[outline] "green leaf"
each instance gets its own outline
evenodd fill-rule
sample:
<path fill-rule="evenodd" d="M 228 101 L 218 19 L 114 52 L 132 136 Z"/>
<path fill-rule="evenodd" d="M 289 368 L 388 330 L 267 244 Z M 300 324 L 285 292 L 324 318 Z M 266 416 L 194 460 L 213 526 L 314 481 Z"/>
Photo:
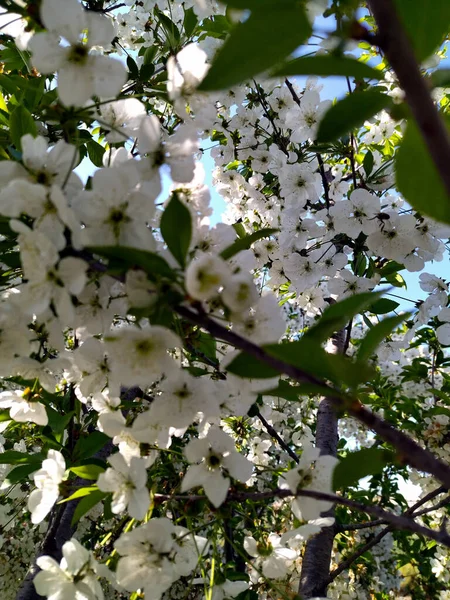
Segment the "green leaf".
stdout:
<path fill-rule="evenodd" d="M 437 70 L 432 73 L 430 78 L 431 82 L 434 87 L 450 87 L 450 69 L 446 68 L 447 69 L 441 69 Z"/>
<path fill-rule="evenodd" d="M 98 490 L 98 486 L 96 485 L 94 486 L 89 486 L 78 489 L 71 495 L 69 497 L 65 498 L 58 502 L 58 504 L 62 504 L 67 502 L 73 500 L 84 497 L 91 494 L 93 492 Z"/>
<path fill-rule="evenodd" d="M 0 464 L 23 464 L 36 463 L 40 464 L 45 459 L 44 455 L 40 453 L 32 454 L 24 453 L 12 450 L 8 450 L 0 454 Z"/>
<path fill-rule="evenodd" d="M 386 314 L 394 310 L 399 307 L 399 303 L 395 301 L 388 299 L 382 298 L 369 306 L 368 311 L 374 314 Z"/>
<path fill-rule="evenodd" d="M 198 19 L 192 6 L 191 8 L 185 9 L 185 13 L 183 21 L 184 32 L 187 37 L 190 37 L 193 33 L 198 23 Z"/>
<path fill-rule="evenodd" d="M 450 2 L 447 0 L 434 0 L 430 2 L 427 0 L 395 0 L 394 3 L 400 18 L 405 28 L 411 44 L 414 50 L 417 60 L 421 62 L 441 46 L 450 28 Z"/>
<path fill-rule="evenodd" d="M 450 199 L 435 165 L 424 142 L 422 135 L 414 121 L 409 120 L 400 148 L 397 153 L 395 163 L 396 182 L 398 190 L 405 198 L 411 206 L 423 214 L 442 222 L 450 224 Z M 447 127 L 450 131 L 450 117 L 446 118 Z"/>
<path fill-rule="evenodd" d="M 373 88 L 366 91 L 360 91 L 350 94 L 335 104 L 326 112 L 319 125 L 316 141 L 319 143 L 330 142 L 334 141 L 362 125 L 366 121 L 385 108 L 392 104 L 392 99 L 384 92 L 379 91 L 378 89 Z"/>
<path fill-rule="evenodd" d="M 245 236 L 238 239 L 229 246 L 222 251 L 220 255 L 225 260 L 230 258 L 242 251 L 250 248 L 252 244 L 260 239 L 271 236 L 279 231 L 278 229 L 266 228 Z"/>
<path fill-rule="evenodd" d="M 404 313 L 404 314 L 386 318 L 372 327 L 362 341 L 358 349 L 357 356 L 358 359 L 364 361 L 368 360 L 380 343 L 399 325 L 410 316 L 410 313 Z"/>
<path fill-rule="evenodd" d="M 51 430 L 53 434 L 59 434 L 63 432 L 66 428 L 70 422 L 75 413 L 72 411 L 63 415 L 58 412 L 52 408 L 46 405 L 46 410 L 48 418 L 48 426 Z"/>
<path fill-rule="evenodd" d="M 268 0 L 252 5 L 255 9 L 245 21 L 236 25 L 218 52 L 208 73 L 199 87 L 200 90 L 207 91 L 229 88 L 239 83 L 243 82 L 272 67 L 289 55 L 305 41 L 311 33 L 312 29 L 304 10 L 300 3 L 290 0 Z"/>
<path fill-rule="evenodd" d="M 377 448 L 363 448 L 365 449 L 350 453 L 338 463 L 334 470 L 333 477 L 333 489 L 335 490 L 347 488 L 356 484 L 361 479 L 367 476 L 377 474 L 381 472 L 385 466 L 393 462 L 394 458 L 394 453 L 388 450 Z"/>
<path fill-rule="evenodd" d="M 84 479 L 88 479 L 97 480 L 98 476 L 105 471 L 105 469 L 96 464 L 88 464 L 90 465 L 72 466 L 69 470 L 79 477 Z"/>
<path fill-rule="evenodd" d="M 71 524 L 74 525 L 90 510 L 97 504 L 103 500 L 108 494 L 100 491 L 100 490 L 93 488 L 93 490 L 90 494 L 83 497 L 78 504 L 74 512 Z"/>
<path fill-rule="evenodd" d="M 359 79 L 366 78 L 379 80 L 384 78 L 383 73 L 357 60 L 341 56 L 327 55 L 329 56 L 315 56 L 299 57 L 288 62 L 276 69 L 270 76 L 275 76 L 315 75 L 324 77 L 329 76 L 342 76 L 353 77 Z"/>
<path fill-rule="evenodd" d="M 370 380 L 374 375 L 374 371 L 370 366 L 359 361 L 355 362 L 346 357 L 327 353 L 316 340 L 310 339 L 305 336 L 301 339 L 293 342 L 266 345 L 262 347 L 268 354 L 298 368 L 303 372 L 324 380 L 330 380 L 338 385 L 345 384 L 351 387 L 356 387 L 360 383 Z M 227 371 L 244 378 L 264 379 L 274 377 L 283 371 L 283 367 L 277 368 L 242 351 L 231 362 L 226 368 Z"/>
<path fill-rule="evenodd" d="M 179 43 L 181 38 L 180 33 L 178 28 L 173 21 L 160 10 L 157 6 L 155 9 L 155 13 L 159 21 L 159 24 L 166 34 L 166 38 L 170 45 L 174 47 Z"/>
<path fill-rule="evenodd" d="M 255 357 L 244 352 L 241 352 L 236 356 L 226 368 L 226 371 L 244 378 L 257 379 L 266 379 L 275 377 L 279 375 L 281 371 L 268 365 L 267 363 L 260 360 Z"/>
<path fill-rule="evenodd" d="M 103 156 L 106 150 L 102 145 L 95 141 L 91 140 L 86 143 L 89 158 L 94 165 L 99 168 L 103 167 Z"/>
<path fill-rule="evenodd" d="M 366 292 L 351 296 L 328 307 L 320 318 L 309 330 L 305 335 L 303 339 L 311 339 L 317 342 L 321 342 L 327 340 L 334 333 L 346 326 L 351 319 L 369 306 L 373 304 L 374 300 L 380 297 L 385 292 Z"/>
<path fill-rule="evenodd" d="M 139 78 L 139 68 L 137 64 L 133 58 L 129 55 L 128 54 L 126 61 L 130 76 L 131 79 L 135 80 Z"/>
<path fill-rule="evenodd" d="M 174 279 L 175 275 L 168 263 L 161 257 L 154 253 L 123 246 L 93 246 L 85 249 L 95 254 L 119 261 L 124 264 L 127 268 L 131 267 L 140 268 L 146 272 L 151 279 L 156 279 L 159 277 L 164 277 L 170 279 Z"/>
<path fill-rule="evenodd" d="M 12 420 L 11 419 L 9 412 L 10 413 L 9 409 L 5 410 L 0 410 L 0 423 L 4 422 Z"/>
<path fill-rule="evenodd" d="M 170 252 L 181 266 L 184 267 L 192 236 L 192 219 L 189 209 L 179 200 L 178 195 L 174 192 L 162 216 L 160 226 L 162 236 L 167 245 Z"/>
<path fill-rule="evenodd" d="M 35 121 L 29 111 L 23 106 L 19 106 L 14 109 L 10 116 L 10 135 L 12 142 L 17 149 L 21 151 L 21 138 L 26 134 L 30 134 L 35 138 L 37 135 L 37 129 Z"/>
<path fill-rule="evenodd" d="M 7 474 L 6 479 L 10 484 L 14 484 L 20 482 L 29 480 L 29 475 L 36 471 L 40 468 L 40 463 L 31 463 L 16 467 Z"/>
<path fill-rule="evenodd" d="M 80 437 L 77 442 L 74 448 L 73 453 L 74 460 L 79 460 L 92 457 L 110 441 L 110 438 L 105 434 L 99 431 L 94 431 L 86 437 Z"/>
<path fill-rule="evenodd" d="M 364 157 L 363 164 L 364 169 L 367 177 L 369 177 L 373 170 L 374 164 L 374 159 L 373 154 L 369 149 L 365 155 Z"/>

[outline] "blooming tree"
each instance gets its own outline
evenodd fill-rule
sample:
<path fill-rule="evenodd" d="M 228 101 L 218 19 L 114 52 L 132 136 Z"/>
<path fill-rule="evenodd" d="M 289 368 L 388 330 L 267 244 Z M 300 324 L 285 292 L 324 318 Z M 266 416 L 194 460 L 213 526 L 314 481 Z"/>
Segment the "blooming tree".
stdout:
<path fill-rule="evenodd" d="M 450 535 L 447 524 L 450 482 L 450 327 L 449 282 L 433 273 L 436 263 L 448 260 L 450 208 L 449 70 L 442 67 L 450 25 L 450 4 L 445 0 L 346 0 L 123 0 L 0 0 L 2 15 L 0 93 L 0 590 L 4 600 L 191 599 L 409 598 L 443 600 L 450 598 Z M 339 76 L 349 92 L 335 103 L 324 96 L 320 77 Z M 213 224 L 212 188 L 227 204 L 221 223 Z M 406 272 L 417 279 L 426 299 L 407 298 Z"/>

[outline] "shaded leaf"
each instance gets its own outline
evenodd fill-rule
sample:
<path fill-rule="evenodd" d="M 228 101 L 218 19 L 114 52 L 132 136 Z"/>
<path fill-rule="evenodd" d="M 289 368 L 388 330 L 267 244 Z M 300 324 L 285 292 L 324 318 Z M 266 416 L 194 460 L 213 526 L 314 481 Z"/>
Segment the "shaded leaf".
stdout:
<path fill-rule="evenodd" d="M 93 488 L 93 490 L 90 494 L 83 497 L 78 504 L 75 510 L 73 515 L 71 524 L 74 525 L 90 510 L 97 504 L 103 500 L 108 494 L 100 491 L 100 490 Z"/>
<path fill-rule="evenodd" d="M 317 342 L 325 341 L 334 333 L 346 326 L 351 319 L 369 306 L 373 304 L 374 300 L 380 297 L 383 292 L 364 292 L 366 293 L 355 294 L 328 307 L 318 321 L 309 329 L 304 338 L 313 340 Z"/>
<path fill-rule="evenodd" d="M 395 7 L 405 28 L 410 42 L 414 50 L 417 60 L 421 62 L 439 48 L 448 32 L 450 28 L 450 2 L 447 0 L 434 0 L 430 3 L 429 0 L 394 0 Z"/>
<path fill-rule="evenodd" d="M 435 165 L 423 140 L 422 135 L 414 121 L 409 120 L 400 148 L 396 155 L 395 166 L 396 180 L 398 191 L 402 194 L 412 207 L 424 214 L 442 222 L 450 224 L 450 199 Z M 450 118 L 446 117 L 447 128 L 450 126 Z"/>
<path fill-rule="evenodd" d="M 265 345 L 263 349 L 270 355 L 298 368 L 303 372 L 321 379 L 327 379 L 339 385 L 343 383 L 351 387 L 355 387 L 360 383 L 370 380 L 374 375 L 374 370 L 368 365 L 360 362 L 354 362 L 346 357 L 327 353 L 316 340 L 304 337 L 300 340 L 286 343 Z M 244 352 L 242 352 L 231 361 L 226 370 L 236 375 L 246 378 L 264 379 L 274 377 L 278 374 L 283 372 L 283 367 L 277 368 Z"/>
<path fill-rule="evenodd" d="M 385 318 L 379 323 L 373 326 L 366 335 L 359 346 L 357 354 L 358 359 L 365 361 L 368 360 L 380 343 L 399 325 L 410 316 L 410 312 L 403 314 Z"/>
<path fill-rule="evenodd" d="M 11 114 L 9 123 L 10 127 L 10 135 L 12 142 L 17 149 L 21 151 L 21 139 L 23 135 L 30 134 L 35 138 L 37 135 L 37 129 L 36 124 L 30 112 L 23 106 L 17 106 Z"/>
<path fill-rule="evenodd" d="M 374 314 L 386 314 L 398 308 L 400 304 L 397 302 L 386 298 L 382 298 L 369 306 L 368 311 Z"/>
<path fill-rule="evenodd" d="M 393 462 L 394 458 L 394 453 L 388 450 L 377 448 L 363 448 L 365 449 L 350 453 L 338 463 L 334 470 L 333 477 L 333 489 L 335 490 L 347 488 L 356 484 L 361 479 L 367 476 L 377 474 L 381 472 L 385 466 Z"/>
<path fill-rule="evenodd" d="M 385 108 L 392 104 L 392 100 L 387 94 L 373 88 L 366 91 L 360 91 L 352 93 L 332 106 L 325 114 L 320 122 L 317 135 L 317 142 L 321 143 L 334 141 L 342 136 L 346 135 Z"/>
<path fill-rule="evenodd" d="M 81 460 L 79 459 L 89 458 L 93 456 L 108 443 L 110 442 L 110 438 L 105 434 L 99 431 L 94 431 L 86 437 L 80 437 L 75 446 L 73 452 L 73 456 L 75 460 Z"/>
<path fill-rule="evenodd" d="M 46 458 L 43 454 L 39 453 L 32 454 L 24 453 L 12 450 L 8 450 L 0 454 L 0 464 L 20 464 L 37 463 L 41 463 Z"/>
<path fill-rule="evenodd" d="M 16 467 L 10 471 L 6 477 L 6 479 L 10 484 L 14 484 L 20 482 L 29 480 L 29 475 L 36 471 L 40 468 L 40 463 L 31 463 Z"/>
<path fill-rule="evenodd" d="M 86 143 L 89 158 L 94 165 L 99 168 L 103 167 L 103 156 L 106 150 L 102 145 L 95 141 L 91 140 Z"/>
<path fill-rule="evenodd" d="M 430 77 L 432 85 L 435 87 L 450 87 L 450 69 L 446 69 L 439 69 L 433 72 Z"/>
<path fill-rule="evenodd" d="M 358 79 L 366 78 L 379 80 L 384 78 L 383 73 L 357 60 L 341 56 L 326 55 L 328 56 L 311 56 L 296 58 L 286 63 L 275 70 L 271 75 L 276 76 L 315 75 L 324 77 L 329 76 L 343 76 L 354 77 Z"/>
<path fill-rule="evenodd" d="M 312 29 L 302 6 L 297 2 L 290 0 L 267 0 L 252 4 L 251 8 L 255 9 L 245 21 L 236 25 L 218 52 L 208 73 L 199 87 L 200 90 L 207 91 L 229 88 L 239 83 L 243 82 L 272 67 L 289 55 L 305 41 L 311 33 Z"/>

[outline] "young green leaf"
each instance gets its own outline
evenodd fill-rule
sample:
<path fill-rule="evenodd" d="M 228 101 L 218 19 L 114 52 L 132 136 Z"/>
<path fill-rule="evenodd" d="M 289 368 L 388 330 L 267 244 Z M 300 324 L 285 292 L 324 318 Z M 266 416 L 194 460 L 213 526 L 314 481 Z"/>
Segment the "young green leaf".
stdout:
<path fill-rule="evenodd" d="M 68 497 L 63 499 L 58 502 L 58 504 L 62 504 L 75 499 L 81 498 L 85 496 L 89 495 L 93 492 L 98 490 L 98 485 L 93 485 L 95 486 L 89 486 L 77 489 L 75 492 Z"/>
<path fill-rule="evenodd" d="M 363 448 L 365 449 L 350 453 L 338 463 L 333 472 L 333 490 L 345 489 L 356 484 L 361 479 L 367 476 L 381 473 L 384 467 L 394 461 L 394 453 L 388 450 L 377 448 Z"/>
<path fill-rule="evenodd" d="M 317 136 L 317 143 L 331 142 L 349 133 L 356 128 L 362 125 L 365 121 L 392 104 L 392 99 L 385 93 L 374 88 L 363 92 L 355 92 L 347 96 L 335 104 L 326 112 L 319 125 Z"/>
<path fill-rule="evenodd" d="M 357 79 L 363 79 L 363 78 L 380 80 L 384 77 L 383 73 L 357 60 L 341 56 L 326 55 L 328 56 L 309 56 L 296 58 L 277 68 L 271 75 L 275 77 L 281 76 L 285 77 L 299 75 L 316 75 L 324 77 L 329 76 L 342 76 L 353 77 Z"/>
<path fill-rule="evenodd" d="M 305 41 L 311 33 L 312 29 L 304 10 L 299 3 L 288 0 L 267 0 L 258 6 L 254 5 L 255 9 L 245 21 L 237 24 L 217 54 L 209 71 L 199 88 L 203 91 L 208 91 L 228 88 L 245 81 L 272 67 L 289 55 Z"/>
<path fill-rule="evenodd" d="M 358 349 L 357 356 L 358 359 L 364 361 L 368 360 L 380 343 L 399 325 L 410 316 L 410 313 L 404 313 L 404 314 L 386 318 L 372 327 L 362 341 Z"/>
<path fill-rule="evenodd" d="M 413 208 L 425 215 L 429 216 L 439 221 L 450 224 L 450 199 L 439 174 L 424 142 L 422 135 L 414 121 L 410 120 L 408 124 L 400 147 L 395 160 L 395 168 L 397 188 Z M 447 127 L 450 128 L 450 118 L 446 117 Z"/>
<path fill-rule="evenodd" d="M 104 472 L 105 469 L 96 464 L 89 464 L 85 465 L 70 467 L 69 470 L 79 477 L 85 479 L 89 479 L 96 480 L 100 474 Z"/>
<path fill-rule="evenodd" d="M 162 216 L 160 225 L 162 237 L 166 243 L 169 250 L 180 265 L 184 267 L 192 236 L 192 219 L 189 210 L 179 199 L 175 192 L 171 198 Z"/>
<path fill-rule="evenodd" d="M 278 229 L 266 228 L 245 236 L 238 239 L 232 244 L 226 248 L 221 252 L 221 257 L 226 260 L 234 256 L 243 250 L 249 249 L 253 243 L 263 238 L 268 237 L 279 231 Z"/>

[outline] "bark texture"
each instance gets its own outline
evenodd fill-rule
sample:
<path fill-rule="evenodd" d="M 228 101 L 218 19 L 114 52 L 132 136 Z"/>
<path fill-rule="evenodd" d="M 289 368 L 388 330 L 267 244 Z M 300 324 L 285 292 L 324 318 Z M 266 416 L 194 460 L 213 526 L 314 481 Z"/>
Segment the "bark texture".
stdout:
<path fill-rule="evenodd" d="M 320 533 L 313 537 L 307 542 L 303 558 L 299 590 L 300 595 L 305 599 L 317 596 L 325 597 L 329 578 L 332 548 L 336 529 L 332 526 L 323 529 Z M 331 398 L 323 397 L 319 404 L 316 429 L 316 447 L 320 449 L 321 455 L 337 456 L 338 432 L 338 419 Z M 345 347 L 346 330 L 342 328 L 332 339 L 332 346 L 329 351 L 333 353 L 344 353 Z M 322 516 L 334 516 L 334 506 Z"/>

